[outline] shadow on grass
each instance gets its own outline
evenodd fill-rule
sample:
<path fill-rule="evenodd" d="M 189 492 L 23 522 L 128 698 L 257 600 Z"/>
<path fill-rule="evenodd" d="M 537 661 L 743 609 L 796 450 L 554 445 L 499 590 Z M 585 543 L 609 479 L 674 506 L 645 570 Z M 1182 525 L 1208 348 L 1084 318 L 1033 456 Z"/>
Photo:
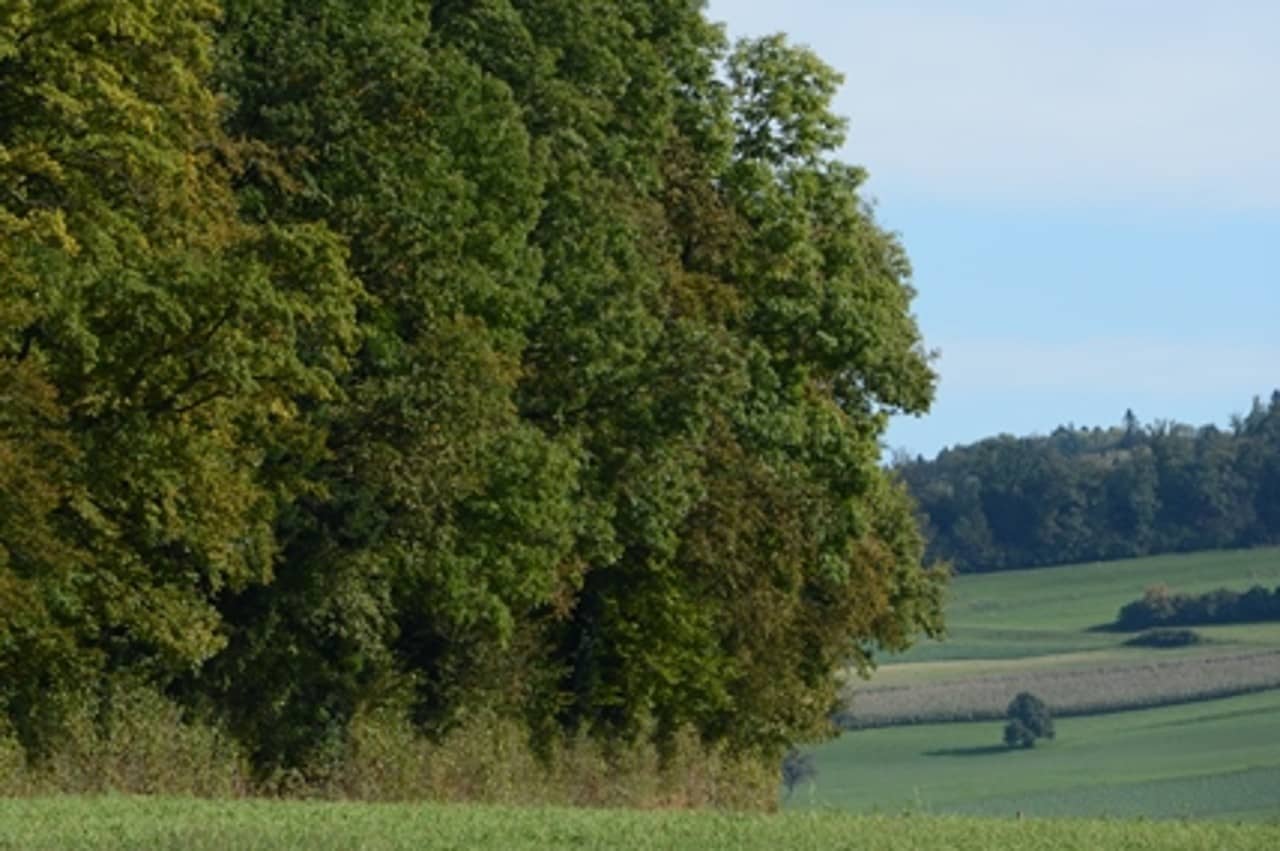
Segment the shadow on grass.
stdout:
<path fill-rule="evenodd" d="M 969 757 L 988 756 L 1012 751 L 1009 747 L 1001 744 L 956 748 L 946 748 L 927 751 L 922 755 L 933 757 Z"/>

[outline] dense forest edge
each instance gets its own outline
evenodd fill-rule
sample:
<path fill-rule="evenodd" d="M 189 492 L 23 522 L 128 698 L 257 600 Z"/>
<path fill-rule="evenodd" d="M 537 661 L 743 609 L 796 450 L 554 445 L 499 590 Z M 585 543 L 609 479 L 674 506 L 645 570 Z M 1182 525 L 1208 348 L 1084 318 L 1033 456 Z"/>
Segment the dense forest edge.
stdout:
<path fill-rule="evenodd" d="M 917 504 L 931 559 L 944 560 L 963 573 L 1110 560 L 1171 553 L 1280 544 L 1280 389 L 1266 402 L 1256 397 L 1247 414 L 1233 416 L 1229 427 L 1193 426 L 1162 420 L 1143 425 L 1129 410 L 1120 425 L 1107 428 L 1060 427 L 1048 436 L 1016 437 L 1005 435 L 943 450 L 935 459 L 897 457 L 892 466 L 907 484 Z"/>
<path fill-rule="evenodd" d="M 679 777 L 682 755 L 700 754 L 710 800 L 732 800 L 738 786 L 773 796 L 777 759 L 790 742 L 829 735 L 839 669 L 939 632 L 944 571 L 928 568 L 908 493 L 878 457 L 890 415 L 928 411 L 936 379 L 912 314 L 909 261 L 861 193 L 866 172 L 836 159 L 846 125 L 829 108 L 840 77 L 810 52 L 774 35 L 730 45 L 696 0 L 388 0 L 200 0 L 37 3 L 0 1 L 0 760 L 33 789 L 326 791 L 367 797 L 430 794 L 493 797 L 521 776 L 532 794 L 604 777 Z M 624 802 L 680 794 L 653 781 Z"/>

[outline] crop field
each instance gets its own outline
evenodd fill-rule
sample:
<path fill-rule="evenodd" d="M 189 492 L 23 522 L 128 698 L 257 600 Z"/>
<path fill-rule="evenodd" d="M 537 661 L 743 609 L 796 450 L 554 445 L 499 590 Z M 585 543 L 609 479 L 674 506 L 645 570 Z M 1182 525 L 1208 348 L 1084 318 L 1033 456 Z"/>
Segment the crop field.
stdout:
<path fill-rule="evenodd" d="M 813 785 L 798 787 L 788 805 L 889 813 L 909 811 L 935 814 L 1144 817 L 1153 818 L 1196 817 L 1280 820 L 1280 690 L 1251 695 L 1136 711 L 1056 720 L 1057 737 L 1030 750 L 1008 750 L 1001 745 L 1001 722 L 937 724 L 851 731 L 814 751 L 818 775 Z"/>
<path fill-rule="evenodd" d="M 1246 654 L 1206 655 L 1167 660 L 1158 658 L 1145 663 L 1108 663 L 1092 667 L 1052 665 L 1040 670 L 1022 665 L 1005 672 L 948 679 L 923 679 L 907 684 L 870 687 L 858 692 L 845 724 L 850 727 L 881 726 L 896 724 L 997 719 L 1003 717 L 1010 700 L 1021 691 L 1031 691 L 1049 704 L 1056 715 L 1063 716 L 1136 709 L 1236 695 L 1280 687 L 1280 651 L 1260 651 Z"/>
<path fill-rule="evenodd" d="M 1163 583 L 1174 589 L 1196 593 L 1223 587 L 1280 586 L 1280 550 L 1272 549 L 1203 553 L 956 577 L 950 588 L 947 609 L 948 637 L 942 642 L 927 642 L 883 664 L 870 681 L 851 679 L 846 690 L 850 699 L 849 722 L 854 725 L 989 718 L 1018 690 L 1043 691 L 1050 704 L 1064 713 L 1114 710 L 1217 697 L 1280 687 L 1280 622 L 1196 627 L 1206 643 L 1191 647 L 1161 650 L 1124 646 L 1129 635 L 1103 630 L 1121 606 L 1141 596 L 1146 587 Z"/>
<path fill-rule="evenodd" d="M 123 798 L 82 799 L 0 800 L 0 849 L 99 851 L 140 848 L 181 851 L 240 849 L 247 851 L 358 849 L 381 851 L 393 849 L 627 849 L 631 851 L 695 848 L 705 851 L 736 849 L 883 849 L 887 851 L 927 848 L 1035 851 L 1053 849 L 1268 849 L 1280 846 L 1280 829 L 1274 825 L 1090 820 L 1000 820 L 962 817 L 892 816 L 854 816 L 831 812 L 746 815 L 715 813 L 490 808 L 425 805 L 384 805 L 254 801 L 240 802 Z"/>

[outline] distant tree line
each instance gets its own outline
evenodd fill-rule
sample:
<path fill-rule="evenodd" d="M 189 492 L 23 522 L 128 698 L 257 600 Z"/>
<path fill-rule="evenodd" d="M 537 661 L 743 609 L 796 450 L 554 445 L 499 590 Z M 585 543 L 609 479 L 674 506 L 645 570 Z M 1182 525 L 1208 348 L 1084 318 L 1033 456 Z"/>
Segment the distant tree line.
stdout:
<path fill-rule="evenodd" d="M 1153 627 L 1187 626 L 1280 620 L 1280 586 L 1271 592 L 1259 585 L 1243 592 L 1226 589 L 1220 589 L 1197 595 L 1171 592 L 1166 586 L 1156 586 L 1146 590 L 1143 597 L 1122 607 L 1114 624 L 1115 629 L 1128 631 L 1147 629 Z"/>
<path fill-rule="evenodd" d="M 577 733 L 615 742 L 694 731 L 701 741 L 780 759 L 787 743 L 827 732 L 840 669 L 939 629 L 942 574 L 922 566 L 922 542 L 904 487 L 879 465 L 879 441 L 892 413 L 927 411 L 936 380 L 911 311 L 910 265 L 897 238 L 878 225 L 862 193 L 865 171 L 839 161 L 845 123 L 829 109 L 840 77 L 813 54 L 776 36 L 729 44 L 698 0 L 387 0 L 121 0 L 7 5 L 0 19 L 0 727 L 37 756 L 84 706 L 103 717 L 117 688 L 139 684 L 234 735 L 262 773 L 338 762 L 354 718 L 396 712 L 432 736 L 487 713 L 524 725 L 535 743 Z"/>
<path fill-rule="evenodd" d="M 1280 544 L 1280 390 L 1266 404 L 1256 398 L 1248 415 L 1234 417 L 1229 430 L 1159 421 L 1143 427 L 1131 411 L 1118 428 L 1061 427 L 1048 436 L 1018 438 L 1005 435 L 942 451 L 934 460 L 899 460 L 895 465 L 917 501 L 932 558 L 948 560 L 959 572 L 976 572 L 1207 549 Z"/>

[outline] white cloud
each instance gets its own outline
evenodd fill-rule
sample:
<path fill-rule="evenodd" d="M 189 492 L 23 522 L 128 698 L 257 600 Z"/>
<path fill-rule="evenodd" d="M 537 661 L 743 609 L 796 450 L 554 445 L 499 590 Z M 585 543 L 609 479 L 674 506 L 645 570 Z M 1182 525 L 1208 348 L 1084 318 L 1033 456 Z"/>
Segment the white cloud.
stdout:
<path fill-rule="evenodd" d="M 1218 3 L 1079 0 L 1052 3 L 828 2 L 796 0 L 783 4 L 715 0 L 710 15 L 727 21 L 734 36 L 786 30 L 795 41 L 809 44 L 848 78 L 836 107 L 853 122 L 848 157 L 869 166 L 880 194 L 907 191 L 945 197 L 1059 201 L 1164 202 L 1181 206 L 1280 207 L 1280 111 L 1273 87 L 1280 78 L 1280 5 L 1224 0 Z"/>

